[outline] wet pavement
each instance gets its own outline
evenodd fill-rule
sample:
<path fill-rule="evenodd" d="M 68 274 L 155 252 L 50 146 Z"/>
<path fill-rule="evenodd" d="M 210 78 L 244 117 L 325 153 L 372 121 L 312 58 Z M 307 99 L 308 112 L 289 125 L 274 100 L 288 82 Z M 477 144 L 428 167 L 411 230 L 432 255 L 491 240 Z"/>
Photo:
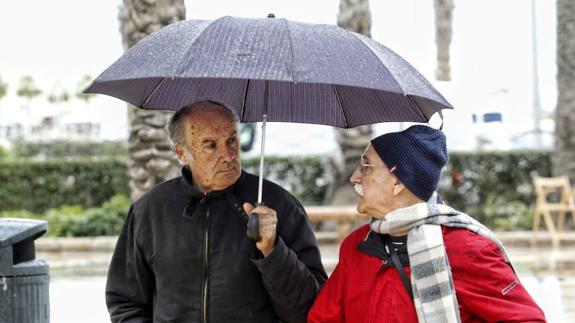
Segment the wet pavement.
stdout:
<path fill-rule="evenodd" d="M 60 323 L 83 322 L 87 323 L 110 322 L 104 301 L 105 275 L 111 254 L 107 252 L 39 252 L 37 257 L 48 261 L 51 266 L 50 300 L 51 306 L 51 323 Z M 564 246 L 558 252 L 545 246 L 535 249 L 528 247 L 511 247 L 508 251 L 521 281 L 536 301 L 543 308 L 549 323 L 575 322 L 575 246 Z M 327 270 L 331 272 L 337 262 L 338 248 L 336 244 L 321 244 L 322 260 Z"/>

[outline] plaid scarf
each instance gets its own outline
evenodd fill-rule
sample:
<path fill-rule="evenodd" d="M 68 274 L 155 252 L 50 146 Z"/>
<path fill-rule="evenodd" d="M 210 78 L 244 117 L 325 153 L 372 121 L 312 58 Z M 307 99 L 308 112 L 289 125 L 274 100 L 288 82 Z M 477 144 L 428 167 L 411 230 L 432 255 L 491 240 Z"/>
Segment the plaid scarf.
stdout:
<path fill-rule="evenodd" d="M 511 264 L 503 246 L 489 229 L 468 215 L 443 204 L 438 204 L 435 192 L 427 203 L 421 203 L 392 211 L 383 219 L 372 219 L 370 226 L 372 231 L 384 234 L 407 231 L 407 245 L 411 271 L 411 280 L 415 306 L 419 322 L 460 322 L 459 310 L 449 263 L 446 254 L 442 236 L 441 225 L 459 228 L 465 228 L 496 243 L 509 264 Z"/>

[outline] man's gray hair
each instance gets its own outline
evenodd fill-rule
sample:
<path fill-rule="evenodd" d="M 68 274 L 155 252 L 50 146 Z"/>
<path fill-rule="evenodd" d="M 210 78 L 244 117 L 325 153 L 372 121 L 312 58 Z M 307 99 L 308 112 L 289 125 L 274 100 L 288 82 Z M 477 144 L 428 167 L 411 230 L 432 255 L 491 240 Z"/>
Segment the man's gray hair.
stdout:
<path fill-rule="evenodd" d="M 169 139 L 173 147 L 174 146 L 179 145 L 184 146 L 185 130 L 184 123 L 183 121 L 194 112 L 198 108 L 203 106 L 214 105 L 223 108 L 229 112 L 231 119 L 232 117 L 235 122 L 239 122 L 237 118 L 230 109 L 223 104 L 219 102 L 208 100 L 204 101 L 199 101 L 185 107 L 179 110 L 173 114 L 167 126 L 167 130 Z"/>

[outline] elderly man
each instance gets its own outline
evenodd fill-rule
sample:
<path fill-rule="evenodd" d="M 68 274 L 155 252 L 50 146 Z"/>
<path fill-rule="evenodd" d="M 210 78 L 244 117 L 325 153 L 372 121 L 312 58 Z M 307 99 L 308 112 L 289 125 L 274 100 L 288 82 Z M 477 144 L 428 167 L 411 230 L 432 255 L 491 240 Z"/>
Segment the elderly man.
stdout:
<path fill-rule="evenodd" d="M 372 216 L 371 223 L 356 230 L 347 237 L 341 246 L 339 262 L 310 311 L 307 322 L 536 322 L 545 322 L 545 316 L 520 283 L 501 244 L 488 229 L 472 218 L 445 205 L 437 203 L 436 191 L 441 172 L 448 159 L 444 136 L 441 131 L 419 124 L 401 132 L 385 134 L 372 140 L 362 157 L 361 164 L 350 178 L 360 196 L 357 211 Z"/>
<path fill-rule="evenodd" d="M 265 181 L 263 199 L 266 205 L 254 207 L 251 203 L 257 198 L 258 178 L 241 170 L 236 118 L 226 107 L 210 102 L 198 102 L 173 114 L 169 127 L 169 132 L 179 159 L 183 163 L 182 176 L 157 185 L 132 205 L 115 249 L 109 271 L 106 292 L 106 301 L 113 322 L 305 322 L 308 310 L 327 277 L 323 268 L 314 235 L 302 206 L 293 196 L 275 184 Z M 257 212 L 260 217 L 260 239 L 256 244 L 246 237 L 246 214 Z"/>

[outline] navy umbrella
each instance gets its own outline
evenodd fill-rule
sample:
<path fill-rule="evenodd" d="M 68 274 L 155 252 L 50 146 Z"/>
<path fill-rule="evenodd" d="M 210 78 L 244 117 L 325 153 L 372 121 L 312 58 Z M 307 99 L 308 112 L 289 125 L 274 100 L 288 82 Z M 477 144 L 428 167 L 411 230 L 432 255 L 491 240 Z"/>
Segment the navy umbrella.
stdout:
<path fill-rule="evenodd" d="M 434 87 L 413 67 L 393 51 L 369 38 L 333 25 L 310 24 L 275 18 L 271 16 L 263 19 L 224 17 L 214 20 L 189 20 L 167 26 L 140 41 L 109 67 L 87 88 L 85 92 L 111 95 L 144 109 L 176 110 L 201 100 L 219 101 L 232 109 L 241 122 L 263 122 L 261 136 L 265 137 L 265 121 L 321 124 L 344 128 L 383 122 L 428 122 L 431 116 L 442 109 L 452 107 Z M 264 147 L 262 143 L 258 203 L 261 203 Z"/>

